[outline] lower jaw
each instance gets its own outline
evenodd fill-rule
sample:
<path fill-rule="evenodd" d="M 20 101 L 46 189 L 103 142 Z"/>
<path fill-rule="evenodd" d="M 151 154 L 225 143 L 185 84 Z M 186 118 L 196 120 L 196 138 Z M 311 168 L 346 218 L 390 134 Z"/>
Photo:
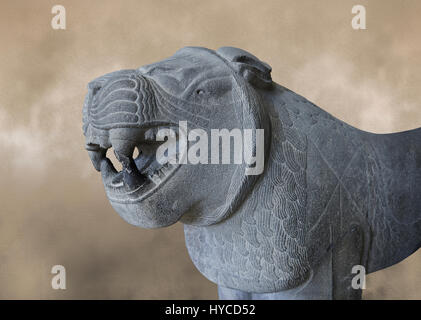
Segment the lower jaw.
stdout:
<path fill-rule="evenodd" d="M 105 188 L 107 196 L 110 201 L 117 203 L 128 204 L 133 203 L 137 203 L 141 202 L 152 195 L 162 187 L 175 173 L 178 169 L 180 165 L 168 165 L 160 169 L 160 172 L 154 175 L 146 175 L 146 182 L 142 185 L 138 187 L 130 189 L 124 183 L 120 186 L 114 186 L 104 181 Z"/>

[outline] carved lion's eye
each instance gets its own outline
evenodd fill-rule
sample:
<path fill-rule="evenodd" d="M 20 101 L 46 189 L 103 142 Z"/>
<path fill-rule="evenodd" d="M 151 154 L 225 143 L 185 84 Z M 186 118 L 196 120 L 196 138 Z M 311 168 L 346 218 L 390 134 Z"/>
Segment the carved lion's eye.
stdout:
<path fill-rule="evenodd" d="M 197 95 L 201 95 L 204 94 L 204 90 L 200 89 L 197 89 L 196 92 Z"/>

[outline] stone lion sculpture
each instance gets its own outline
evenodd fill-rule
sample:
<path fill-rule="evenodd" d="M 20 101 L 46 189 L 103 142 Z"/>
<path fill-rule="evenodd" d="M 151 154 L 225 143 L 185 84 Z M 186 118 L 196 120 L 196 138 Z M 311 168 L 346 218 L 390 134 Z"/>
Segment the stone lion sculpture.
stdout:
<path fill-rule="evenodd" d="M 359 130 L 337 119 L 299 95 L 273 82 L 271 78 L 271 67 L 246 51 L 231 47 L 223 47 L 215 51 L 199 47 L 186 47 L 176 52 L 172 57 L 137 69 L 117 71 L 97 78 L 90 83 L 83 110 L 83 129 L 86 139 L 86 148 L 96 170 L 100 171 L 107 196 L 113 208 L 127 223 L 146 228 L 166 227 L 179 221 L 184 224 L 186 244 L 192 260 L 202 274 L 218 285 L 219 298 L 224 299 L 361 299 L 361 287 L 352 286 L 355 266 L 360 266 L 368 273 L 388 267 L 404 259 L 418 249 L 421 243 L 421 133 L 420 129 L 392 134 L 375 134 Z M 159 130 L 177 129 L 182 121 L 209 134 L 214 129 L 264 129 L 264 171 L 260 174 L 246 174 L 253 167 L 248 163 L 174 163 L 157 159 L 157 150 L 164 140 L 158 138 Z M 123 169 L 118 173 L 106 155 L 108 148 L 112 148 Z M 251 142 L 252 152 L 257 153 L 257 142 L 255 134 Z M 134 148 L 139 149 L 139 155 L 133 159 Z M 175 140 L 175 149 L 179 153 L 180 144 Z"/>

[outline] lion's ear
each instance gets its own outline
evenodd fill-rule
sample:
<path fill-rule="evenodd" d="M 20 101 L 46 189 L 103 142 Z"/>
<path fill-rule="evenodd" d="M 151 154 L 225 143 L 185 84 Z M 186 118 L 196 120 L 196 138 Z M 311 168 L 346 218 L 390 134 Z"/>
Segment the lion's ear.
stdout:
<path fill-rule="evenodd" d="M 272 69 L 268 64 L 258 59 L 258 58 L 246 51 L 238 48 L 230 47 L 221 47 L 216 51 L 218 55 L 227 60 L 234 70 L 243 77 L 251 84 L 260 88 L 266 88 L 272 85 L 271 71 Z"/>

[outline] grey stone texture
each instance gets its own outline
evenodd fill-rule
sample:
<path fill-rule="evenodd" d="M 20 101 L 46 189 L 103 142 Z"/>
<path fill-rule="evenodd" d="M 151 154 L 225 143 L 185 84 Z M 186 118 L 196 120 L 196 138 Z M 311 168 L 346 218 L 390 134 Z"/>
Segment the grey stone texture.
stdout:
<path fill-rule="evenodd" d="M 299 95 L 272 81 L 270 66 L 244 50 L 228 47 L 213 50 L 197 47 L 185 47 L 171 57 L 137 69 L 116 71 L 91 81 L 83 110 L 83 128 L 86 139 L 86 148 L 95 168 L 101 173 L 107 197 L 113 207 L 124 220 L 134 225 L 147 228 L 165 227 L 179 221 L 184 224 L 186 243 L 191 259 L 202 274 L 218 285 L 220 299 L 361 299 L 361 290 L 352 288 L 353 266 L 362 264 L 368 273 L 388 267 L 406 258 L 420 247 L 421 239 L 421 133 L 420 129 L 390 134 L 375 134 L 359 130 L 334 117 Z M 187 121 L 189 128 L 201 128 L 210 135 L 210 129 L 265 129 L 265 169 L 261 175 L 245 175 L 248 164 L 160 164 L 155 157 L 159 142 L 155 139 L 159 128 L 177 128 L 179 121 Z M 123 168 L 119 173 L 105 155 L 108 148 L 112 147 Z M 133 148 L 138 148 L 139 156 L 133 159 Z"/>

